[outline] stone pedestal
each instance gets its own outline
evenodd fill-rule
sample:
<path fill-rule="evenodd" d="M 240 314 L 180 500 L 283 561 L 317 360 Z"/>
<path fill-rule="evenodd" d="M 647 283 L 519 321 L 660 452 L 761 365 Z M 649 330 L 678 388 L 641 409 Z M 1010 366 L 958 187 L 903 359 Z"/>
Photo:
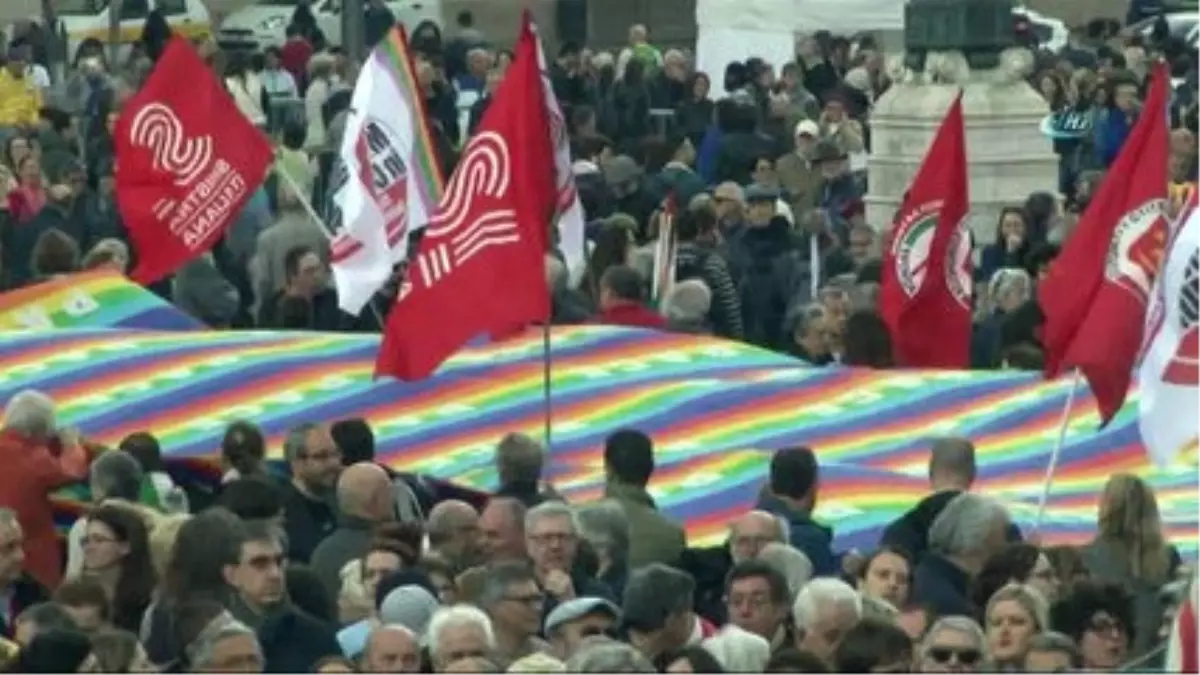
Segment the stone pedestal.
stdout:
<path fill-rule="evenodd" d="M 1058 191 L 1058 162 L 1050 141 L 1039 130 L 1040 121 L 1048 112 L 1047 104 L 1026 81 L 995 71 L 972 71 L 962 86 L 971 208 L 969 223 L 979 245 L 993 242 L 999 212 L 1003 207 L 1021 205 L 1033 191 Z M 916 79 L 895 84 L 876 104 L 871 116 L 871 152 L 868 169 L 870 191 L 865 201 L 868 222 L 880 231 L 890 229 L 893 216 L 925 155 L 935 133 L 958 90 L 958 84 L 931 84 Z"/>

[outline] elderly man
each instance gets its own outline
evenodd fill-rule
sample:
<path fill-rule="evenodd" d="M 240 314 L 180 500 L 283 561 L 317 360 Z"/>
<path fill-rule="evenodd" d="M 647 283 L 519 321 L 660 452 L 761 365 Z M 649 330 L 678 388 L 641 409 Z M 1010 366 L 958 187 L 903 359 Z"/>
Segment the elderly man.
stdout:
<path fill-rule="evenodd" d="M 850 585 L 839 579 L 831 578 L 817 578 L 809 582 L 796 597 L 792 607 L 796 643 L 799 648 L 809 652 L 831 665 L 838 644 L 848 631 L 856 625 L 862 617 L 862 598 Z"/>
<path fill-rule="evenodd" d="M 73 432 L 57 429 L 55 402 L 43 393 L 33 390 L 24 390 L 13 396 L 5 407 L 3 429 L 0 433 L 0 486 L 0 504 L 14 510 L 24 536 L 25 568 L 33 578 L 45 588 L 55 588 L 61 581 L 63 565 L 49 494 L 62 486 L 82 480 L 87 475 L 89 456 Z"/>
<path fill-rule="evenodd" d="M 621 617 L 620 609 L 607 599 L 594 597 L 580 597 L 557 606 L 546 618 L 544 625 L 544 633 L 550 641 L 554 654 L 565 660 L 571 658 L 588 638 L 610 634 L 616 627 Z"/>
<path fill-rule="evenodd" d="M 676 283 L 668 293 L 663 313 L 667 320 L 668 329 L 677 332 L 690 334 L 705 335 L 712 333 L 712 327 L 708 324 L 707 317 L 711 308 L 712 294 L 707 285 L 701 279 L 688 279 Z"/>
<path fill-rule="evenodd" d="M 440 555 L 456 570 L 463 570 L 479 562 L 480 515 L 472 505 L 460 500 L 447 500 L 439 503 L 431 509 L 426 524 L 426 531 L 431 551 Z"/>
<path fill-rule="evenodd" d="M 822 366 L 831 363 L 833 359 L 830 350 L 829 337 L 831 320 L 825 307 L 820 302 L 812 302 L 791 313 L 788 319 L 790 340 L 788 346 L 789 353 L 811 365 Z"/>
<path fill-rule="evenodd" d="M 481 556 L 484 562 L 492 562 L 508 559 L 524 560 L 526 555 L 525 528 L 526 507 L 518 499 L 502 497 L 493 497 L 481 513 L 479 520 L 480 537 L 479 542 Z"/>
<path fill-rule="evenodd" d="M 988 294 L 991 305 L 991 313 L 975 325 L 972 338 L 972 368 L 992 368 L 1000 364 L 1002 351 L 1005 346 L 1003 338 L 1005 322 L 1010 315 L 1032 299 L 1034 283 L 1028 272 L 1022 269 L 1004 268 L 997 271 L 988 283 Z"/>
<path fill-rule="evenodd" d="M 486 613 L 472 605 L 461 604 L 439 609 L 431 619 L 427 635 L 427 642 L 431 663 L 435 673 L 452 672 L 448 669 L 452 664 L 469 659 L 486 660 L 496 646 L 492 624 Z"/>
<path fill-rule="evenodd" d="M 579 533 L 573 508 L 563 502 L 546 502 L 528 511 L 525 518 L 526 553 L 533 564 L 533 571 L 541 587 L 547 595 L 546 612 L 552 611 L 557 604 L 582 596 L 610 597 L 611 593 L 607 587 L 579 570 L 576 565 L 579 545 Z"/>
<path fill-rule="evenodd" d="M 772 542 L 787 543 L 786 524 L 778 517 L 768 512 L 755 510 L 734 519 L 730 524 L 728 539 L 724 545 L 712 548 L 686 549 L 682 557 L 682 568 L 690 573 L 695 580 L 696 609 L 702 616 L 718 625 L 726 622 L 725 602 L 724 598 L 726 577 L 734 565 L 745 560 L 754 559 L 767 544 Z"/>
<path fill-rule="evenodd" d="M 476 604 L 487 613 L 492 623 L 495 642 L 495 648 L 491 656 L 503 667 L 533 653 L 548 651 L 548 645 L 538 637 L 545 598 L 532 571 L 525 562 L 502 562 L 488 566 L 484 583 Z"/>
<path fill-rule="evenodd" d="M 329 427 L 305 422 L 289 430 L 283 444 L 284 454 L 292 477 L 285 489 L 284 503 L 286 532 L 289 544 L 288 557 L 293 562 L 308 563 L 316 547 L 335 527 L 333 493 L 341 468 L 341 453 L 332 436 Z"/>
<path fill-rule="evenodd" d="M 375 528 L 381 524 L 394 521 L 396 513 L 392 484 L 385 470 L 377 464 L 363 461 L 346 469 L 337 480 L 338 528 L 318 545 L 312 556 L 312 567 L 334 597 L 338 595 L 341 586 L 340 573 L 345 564 L 364 555 L 370 543 Z"/>
<path fill-rule="evenodd" d="M 417 636 L 406 627 L 386 624 L 377 627 L 370 633 L 360 664 L 362 672 L 369 673 L 420 673 L 421 662 Z"/>
<path fill-rule="evenodd" d="M 262 647 L 254 630 L 226 613 L 219 616 L 207 625 L 188 649 L 192 672 L 201 673 L 264 673 L 265 661 Z"/>
<path fill-rule="evenodd" d="M 929 547 L 913 573 L 913 602 L 933 608 L 935 614 L 941 616 L 959 615 L 976 616 L 979 610 L 969 599 L 969 585 L 988 559 L 1005 545 L 1010 521 L 1005 508 L 992 497 L 965 492 L 954 497 L 933 521 L 928 537 Z"/>

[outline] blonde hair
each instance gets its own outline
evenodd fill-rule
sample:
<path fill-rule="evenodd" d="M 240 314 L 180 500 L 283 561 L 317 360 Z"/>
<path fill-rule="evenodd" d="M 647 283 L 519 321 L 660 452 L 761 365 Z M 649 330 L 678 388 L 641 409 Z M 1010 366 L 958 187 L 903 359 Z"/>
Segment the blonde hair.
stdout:
<path fill-rule="evenodd" d="M 1162 530 L 1162 523 L 1154 492 L 1141 478 L 1130 474 L 1118 474 L 1111 477 L 1105 486 L 1099 505 L 1098 528 L 1100 538 L 1121 544 L 1128 553 L 1128 569 L 1134 579 L 1157 584 L 1167 581 L 1170 570 L 1170 555 Z"/>
<path fill-rule="evenodd" d="M 1049 620 L 1049 608 L 1047 600 L 1037 589 L 1030 585 L 1018 583 L 1009 583 L 997 590 L 988 601 L 985 613 L 984 621 L 985 627 L 988 622 L 991 612 L 996 605 L 1004 601 L 1013 601 L 1020 605 L 1030 616 L 1035 625 L 1035 632 L 1042 632 L 1050 629 Z"/>
<path fill-rule="evenodd" d="M 191 514 L 172 514 L 159 516 L 150 530 L 149 537 L 149 544 L 152 566 L 160 579 L 165 578 L 175 544 L 182 526 L 191 518 Z"/>

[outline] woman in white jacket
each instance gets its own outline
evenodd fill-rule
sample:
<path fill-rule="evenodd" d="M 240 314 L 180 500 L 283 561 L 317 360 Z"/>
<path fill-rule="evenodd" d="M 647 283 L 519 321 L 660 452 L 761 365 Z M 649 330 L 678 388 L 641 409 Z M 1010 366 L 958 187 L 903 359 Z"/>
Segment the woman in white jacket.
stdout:
<path fill-rule="evenodd" d="M 224 83 L 226 88 L 232 97 L 238 109 L 252 124 L 261 128 L 266 128 L 267 124 L 265 89 L 257 73 L 250 69 L 244 57 L 233 57 L 225 71 Z"/>
<path fill-rule="evenodd" d="M 318 152 L 325 149 L 327 138 L 327 130 L 323 119 L 322 108 L 333 89 L 333 73 L 336 59 L 328 53 L 318 53 L 311 58 L 308 65 L 310 83 L 305 94 L 305 109 L 307 128 L 305 148 L 311 152 Z"/>

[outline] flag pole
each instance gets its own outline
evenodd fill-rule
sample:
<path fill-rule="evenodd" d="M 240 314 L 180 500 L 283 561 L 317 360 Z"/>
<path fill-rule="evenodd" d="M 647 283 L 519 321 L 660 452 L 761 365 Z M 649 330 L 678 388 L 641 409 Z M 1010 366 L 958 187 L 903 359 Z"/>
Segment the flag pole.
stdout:
<path fill-rule="evenodd" d="M 1065 443 L 1065 439 L 1075 398 L 1079 383 L 1080 375 L 1078 368 L 1072 370 L 1070 381 L 1070 389 L 1063 408 L 1055 444 L 1047 466 L 1034 524 L 1034 532 L 1040 532 L 1044 517 L 1052 484 L 1058 461 Z"/>
<path fill-rule="evenodd" d="M 551 322 L 548 317 L 543 324 L 543 396 L 544 418 L 544 442 L 547 454 L 551 454 L 552 444 L 552 363 L 551 340 Z"/>
<path fill-rule="evenodd" d="M 285 171 L 278 171 L 277 175 L 288 185 L 306 212 L 313 221 L 320 226 L 321 231 L 326 234 L 327 239 L 332 240 L 332 234 L 324 221 L 317 212 L 293 178 Z M 382 330 L 386 325 L 382 315 L 376 306 L 373 297 L 368 300 L 367 304 Z"/>

